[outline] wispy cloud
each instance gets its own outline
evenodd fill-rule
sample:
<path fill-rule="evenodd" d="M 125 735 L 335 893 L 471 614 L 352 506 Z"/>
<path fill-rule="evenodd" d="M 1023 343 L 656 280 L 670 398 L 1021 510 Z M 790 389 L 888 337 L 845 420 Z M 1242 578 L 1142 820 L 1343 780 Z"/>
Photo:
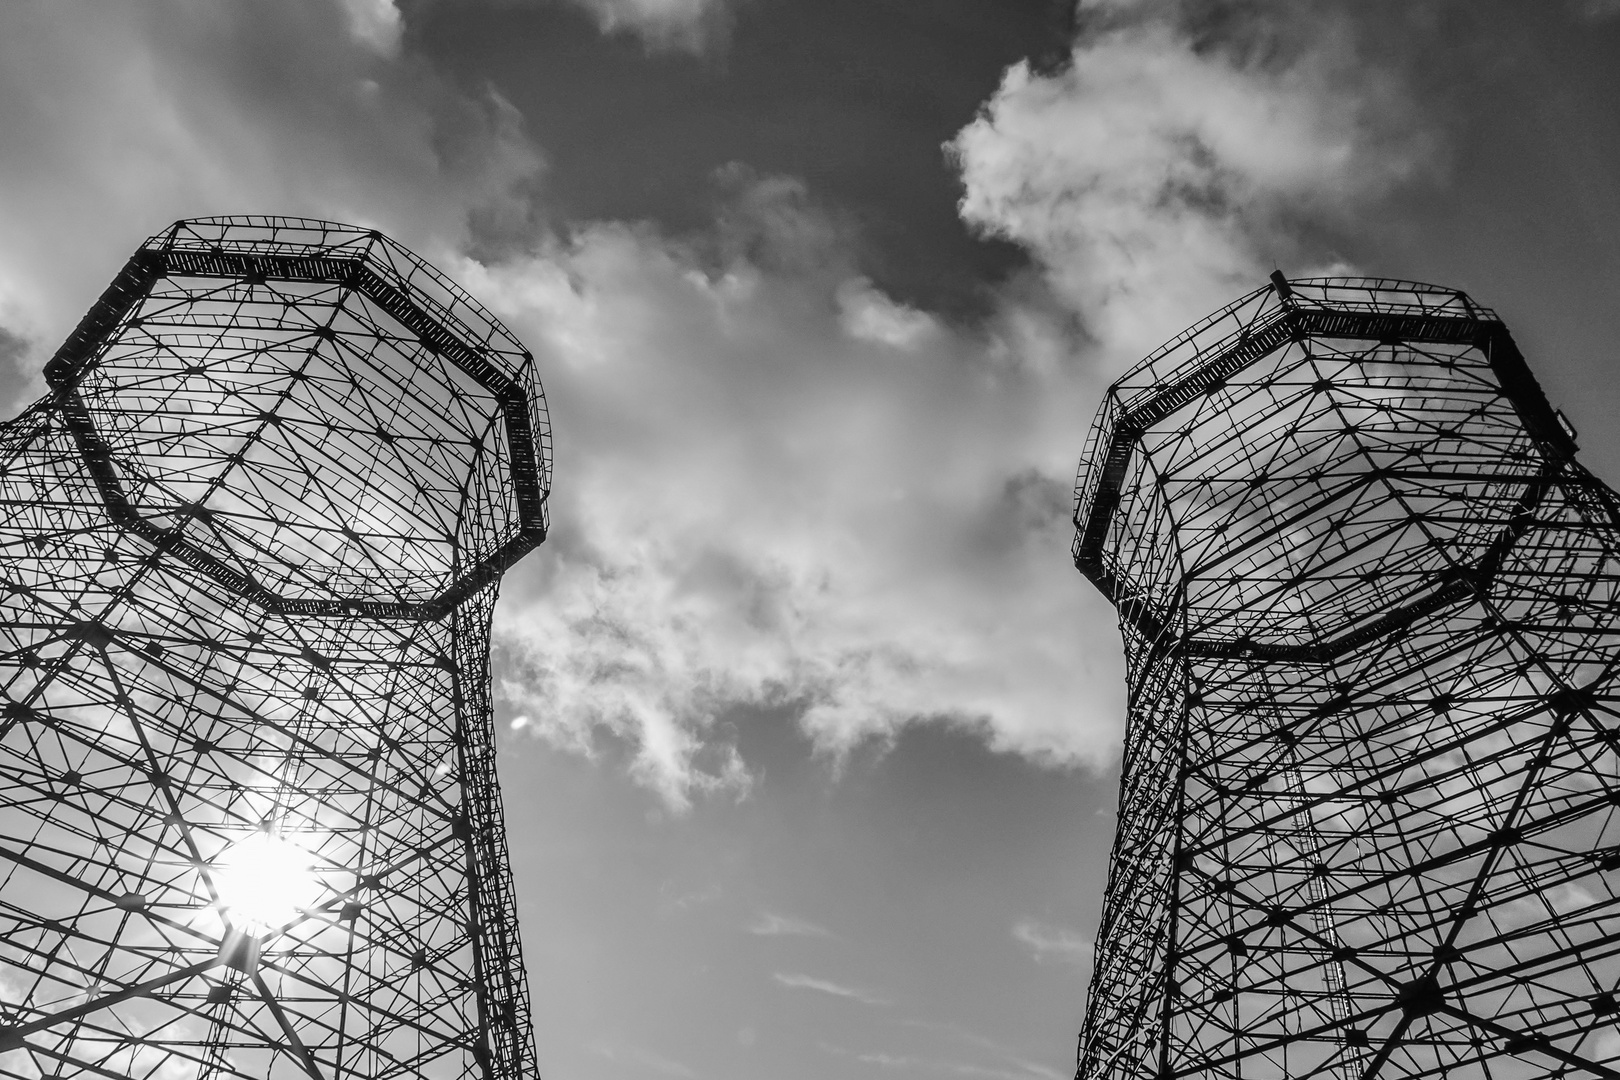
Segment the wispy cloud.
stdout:
<path fill-rule="evenodd" d="M 1010 1060 L 1028 1076 L 1043 1078 L 1043 1080 L 1070 1080 L 1073 1074 L 1072 1068 L 1066 1072 L 1038 1063 L 1025 1060 L 1014 1056 Z"/>
<path fill-rule="evenodd" d="M 658 891 L 658 907 L 661 914 L 673 915 L 714 902 L 722 896 L 724 891 L 721 885 L 716 882 L 697 889 L 680 890 L 673 882 L 666 881 L 660 884 Z"/>
<path fill-rule="evenodd" d="M 695 1070 L 679 1062 L 637 1046 L 597 1042 L 590 1045 L 591 1051 L 601 1057 L 619 1064 L 628 1064 L 659 1075 L 683 1078 L 692 1078 L 698 1075 Z"/>
<path fill-rule="evenodd" d="M 852 1055 L 862 1063 L 892 1070 L 915 1070 L 938 1076 L 942 1075 L 981 1078 L 985 1080 L 1064 1080 L 1064 1074 L 1040 1066 L 1020 1067 L 1014 1070 L 965 1062 L 918 1056 L 881 1053 L 863 1053 Z"/>
<path fill-rule="evenodd" d="M 1620 0 L 1572 0 L 1572 5 L 1578 17 L 1584 18 L 1596 22 L 1606 21 L 1620 16 Z"/>
<path fill-rule="evenodd" d="M 887 999 L 868 990 L 846 986 L 830 981 L 798 973 L 777 972 L 772 976 L 779 985 L 787 988 L 809 990 L 858 1002 L 864 1005 L 876 1007 L 888 1006 L 892 1003 Z"/>
<path fill-rule="evenodd" d="M 830 938 L 834 936 L 830 931 L 816 924 L 804 920 L 768 912 L 761 912 L 754 922 L 749 925 L 748 933 L 761 936 L 798 936 Z"/>
<path fill-rule="evenodd" d="M 1091 962 L 1094 946 L 1093 938 L 1064 927 L 1047 924 L 1031 919 L 1024 919 L 1015 924 L 1012 931 L 1014 937 L 1029 949 L 1034 958 L 1041 963 L 1052 962 L 1074 964 L 1085 964 Z"/>
<path fill-rule="evenodd" d="M 1005 1055 L 1009 1066 L 978 1063 L 957 1058 L 879 1051 L 860 1052 L 823 1041 L 816 1044 L 824 1051 L 882 1069 L 896 1071 L 918 1071 L 934 1076 L 950 1076 L 980 1078 L 984 1080 L 1066 1080 L 1067 1074 L 1046 1066 Z"/>
<path fill-rule="evenodd" d="M 732 0 L 570 0 L 573 4 L 594 16 L 603 33 L 631 33 L 640 37 L 648 49 L 654 51 L 681 50 L 700 54 L 724 42 L 733 20 Z"/>
<path fill-rule="evenodd" d="M 1022 1074 L 1013 1074 L 1052 1080 L 1068 1080 L 1072 1075 L 1072 1069 L 1066 1072 L 1040 1063 L 1027 1060 L 1009 1046 L 952 1023 L 914 1019 L 900 1022 L 905 1026 L 943 1033 L 1003 1061 L 1017 1070 L 1022 1070 Z"/>

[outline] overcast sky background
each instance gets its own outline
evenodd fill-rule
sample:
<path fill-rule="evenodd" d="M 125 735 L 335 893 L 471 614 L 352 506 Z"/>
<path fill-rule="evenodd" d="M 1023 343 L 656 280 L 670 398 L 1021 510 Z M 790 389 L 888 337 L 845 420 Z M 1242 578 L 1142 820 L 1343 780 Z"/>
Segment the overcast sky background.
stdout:
<path fill-rule="evenodd" d="M 1057 1080 L 1070 1075 L 1109 843 L 1124 702 L 1114 617 L 1067 562 L 1071 480 L 1101 388 L 1135 358 L 1267 277 L 1344 270 L 1459 285 L 1504 315 L 1553 401 L 1576 423 L 1587 465 L 1620 481 L 1620 78 L 1620 2 L 1084 3 L 1043 0 L 85 0 L 11 0 L 0 7 L 0 398 L 12 413 L 42 392 L 39 368 L 138 243 L 178 216 L 291 213 L 379 226 L 455 275 L 534 349 L 552 407 L 557 449 L 552 538 L 507 577 L 497 621 L 497 727 L 542 1072 L 550 1080 L 946 1077 Z"/>

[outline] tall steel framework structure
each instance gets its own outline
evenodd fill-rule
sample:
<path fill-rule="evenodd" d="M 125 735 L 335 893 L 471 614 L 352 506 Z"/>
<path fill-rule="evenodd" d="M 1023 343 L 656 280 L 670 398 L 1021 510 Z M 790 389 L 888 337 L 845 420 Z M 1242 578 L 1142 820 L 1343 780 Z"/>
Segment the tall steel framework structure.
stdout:
<path fill-rule="evenodd" d="M 1090 1078 L 1461 1078 L 1620 1077 L 1620 652 L 1620 510 L 1614 493 L 1576 462 L 1574 434 L 1547 402 L 1501 319 L 1459 291 L 1397 280 L 1287 280 L 1274 281 L 1199 323 L 1126 374 L 1106 395 L 1077 484 L 1075 563 L 1117 607 L 1127 656 L 1129 705 L 1118 822 L 1076 1075 Z"/>
<path fill-rule="evenodd" d="M 0 431 L 0 1076 L 167 1079 L 533 1078 L 535 1057 L 492 743 L 487 643 L 499 575 L 545 536 L 550 447 L 546 410 L 530 354 L 501 324 L 441 274 L 378 232 L 303 219 L 243 217 L 182 221 L 143 244 L 47 365 L 50 394 Z"/>

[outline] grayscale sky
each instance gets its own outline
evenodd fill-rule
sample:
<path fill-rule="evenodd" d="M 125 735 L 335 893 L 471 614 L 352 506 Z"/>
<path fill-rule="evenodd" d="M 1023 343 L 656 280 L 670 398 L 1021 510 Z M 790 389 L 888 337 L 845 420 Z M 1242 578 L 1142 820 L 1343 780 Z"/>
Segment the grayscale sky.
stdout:
<path fill-rule="evenodd" d="M 1062 1079 L 1070 1074 L 1109 848 L 1124 700 L 1113 615 L 1067 562 L 1071 482 L 1101 388 L 1134 359 L 1271 273 L 1357 272 L 1459 285 L 1502 313 L 1599 475 L 1620 481 L 1620 2 L 1597 0 L 1290 3 L 1013 0 L 9 0 L 0 7 L 0 397 L 12 413 L 42 392 L 39 368 L 136 245 L 179 216 L 283 212 L 378 226 L 439 264 L 500 315 L 538 355 L 558 444 L 552 538 L 508 576 L 496 622 L 497 727 L 541 1063 L 548 1080 Z"/>

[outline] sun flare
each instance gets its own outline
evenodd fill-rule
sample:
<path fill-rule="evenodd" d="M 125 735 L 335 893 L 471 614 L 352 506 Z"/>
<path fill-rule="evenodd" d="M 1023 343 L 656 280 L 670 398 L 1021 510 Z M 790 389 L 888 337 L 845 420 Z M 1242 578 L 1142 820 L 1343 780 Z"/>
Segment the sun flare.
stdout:
<path fill-rule="evenodd" d="M 230 847 L 218 862 L 214 882 L 218 896 L 217 905 L 234 923 L 262 930 L 284 925 L 296 918 L 299 912 L 315 905 L 322 886 L 313 870 L 313 858 L 305 849 L 284 838 L 265 833 L 255 833 Z"/>

